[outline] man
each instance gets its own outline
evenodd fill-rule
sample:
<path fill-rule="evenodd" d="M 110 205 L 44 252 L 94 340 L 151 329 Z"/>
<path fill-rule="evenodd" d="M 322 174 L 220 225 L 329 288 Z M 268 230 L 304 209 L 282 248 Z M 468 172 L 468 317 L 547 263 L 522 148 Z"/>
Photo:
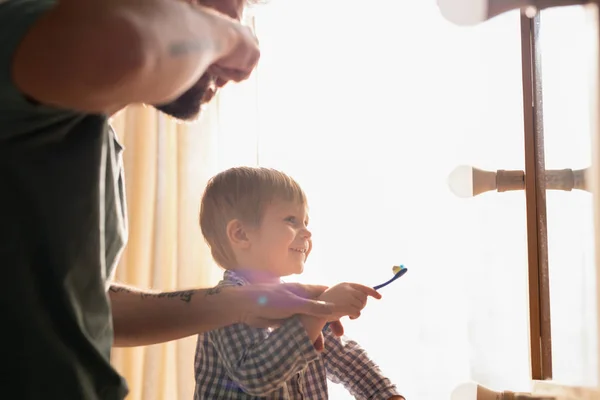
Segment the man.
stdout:
<path fill-rule="evenodd" d="M 233 19 L 201 6 L 173 0 L 0 0 L 0 252 L 4 286 L 0 295 L 3 392 L 19 399 L 104 400 L 123 399 L 128 391 L 125 383 L 109 363 L 111 345 L 136 346 L 168 341 L 239 322 L 265 326 L 299 313 L 336 319 L 353 312 L 352 308 L 313 301 L 327 288 L 316 286 L 252 286 L 225 290 L 203 289 L 169 293 L 150 293 L 108 283 L 126 240 L 127 228 L 120 146 L 106 118 L 130 103 L 152 104 L 177 118 L 190 119 L 198 113 L 201 101 L 208 101 L 215 87 L 247 78 L 259 59 L 258 45 L 252 33 L 236 21 L 243 6 L 238 0 L 213 0 L 208 5 L 221 9 Z"/>

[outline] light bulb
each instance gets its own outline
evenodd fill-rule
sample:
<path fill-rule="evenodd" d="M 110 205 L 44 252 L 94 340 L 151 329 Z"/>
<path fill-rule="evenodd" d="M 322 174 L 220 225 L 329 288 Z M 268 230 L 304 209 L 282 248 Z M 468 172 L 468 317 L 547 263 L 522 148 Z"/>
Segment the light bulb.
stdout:
<path fill-rule="evenodd" d="M 461 165 L 453 170 L 448 177 L 448 185 L 451 191 L 457 196 L 463 198 L 473 197 L 473 169 L 471 166 Z"/>
<path fill-rule="evenodd" d="M 527 17 L 530 18 L 530 19 L 535 17 L 538 12 L 537 8 L 534 6 L 529 6 L 525 8 L 524 12 Z"/>
<path fill-rule="evenodd" d="M 472 26 L 484 21 L 488 18 L 488 0 L 436 0 L 441 13 L 448 21 L 461 26 Z"/>
<path fill-rule="evenodd" d="M 477 384 L 473 382 L 468 382 L 460 385 L 455 388 L 452 393 L 450 399 L 453 400 L 477 400 Z"/>

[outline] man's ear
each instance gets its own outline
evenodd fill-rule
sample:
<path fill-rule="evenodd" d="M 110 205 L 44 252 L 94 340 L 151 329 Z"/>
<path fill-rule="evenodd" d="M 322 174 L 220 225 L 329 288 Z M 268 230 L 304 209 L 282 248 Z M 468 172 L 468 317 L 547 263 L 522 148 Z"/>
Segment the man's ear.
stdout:
<path fill-rule="evenodd" d="M 232 247 L 232 248 L 245 249 L 249 248 L 251 244 L 249 235 L 244 225 L 240 220 L 235 219 L 230 221 L 227 225 L 226 230 L 227 237 Z"/>

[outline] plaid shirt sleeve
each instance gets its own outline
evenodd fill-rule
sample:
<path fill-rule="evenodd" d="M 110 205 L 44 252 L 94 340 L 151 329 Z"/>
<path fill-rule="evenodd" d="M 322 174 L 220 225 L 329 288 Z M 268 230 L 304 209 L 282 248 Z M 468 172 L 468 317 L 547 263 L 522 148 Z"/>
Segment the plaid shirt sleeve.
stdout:
<path fill-rule="evenodd" d="M 340 383 L 358 400 L 386 400 L 393 396 L 401 396 L 396 387 L 389 379 L 385 377 L 380 369 L 369 357 L 365 350 L 360 347 L 356 342 L 349 339 L 345 336 L 338 337 L 328 328 L 324 334 L 325 338 L 325 348 L 323 355 L 328 379 L 335 383 Z"/>
<path fill-rule="evenodd" d="M 283 385 L 296 374 L 305 368 L 311 362 L 317 359 L 321 356 L 315 349 L 298 317 L 292 317 L 272 331 L 254 328 L 244 324 L 232 325 L 209 333 L 209 338 L 228 374 L 243 391 L 253 396 L 266 396 Z"/>

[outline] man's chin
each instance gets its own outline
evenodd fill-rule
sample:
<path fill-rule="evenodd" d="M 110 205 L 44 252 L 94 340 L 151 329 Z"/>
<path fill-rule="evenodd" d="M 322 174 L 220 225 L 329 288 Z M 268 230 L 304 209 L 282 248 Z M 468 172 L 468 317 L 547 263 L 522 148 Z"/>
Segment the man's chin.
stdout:
<path fill-rule="evenodd" d="M 158 110 L 180 121 L 187 122 L 193 121 L 199 118 L 203 106 L 209 103 L 211 99 L 215 96 L 217 89 L 214 82 L 214 78 L 208 75 L 203 75 L 196 84 L 174 100 L 168 103 L 153 106 Z"/>

